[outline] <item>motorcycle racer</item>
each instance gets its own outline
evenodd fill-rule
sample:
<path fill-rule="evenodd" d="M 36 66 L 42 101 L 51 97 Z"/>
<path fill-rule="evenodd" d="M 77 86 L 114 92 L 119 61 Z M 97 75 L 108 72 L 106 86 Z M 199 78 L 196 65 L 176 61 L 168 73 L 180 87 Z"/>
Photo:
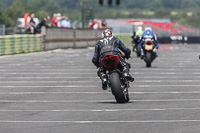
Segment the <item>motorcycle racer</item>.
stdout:
<path fill-rule="evenodd" d="M 146 27 L 144 33 L 143 33 L 138 41 L 139 44 L 140 42 L 141 55 L 141 59 L 145 58 L 144 57 L 143 43 L 145 39 L 149 39 L 153 40 L 153 41 L 155 45 L 154 49 L 153 50 L 153 51 L 156 55 L 157 57 L 157 49 L 159 48 L 158 43 L 157 37 L 155 33 L 153 33 L 151 28 L 150 27 Z"/>
<path fill-rule="evenodd" d="M 122 70 L 124 72 L 124 76 L 133 83 L 134 79 L 129 73 L 130 64 L 129 64 L 120 56 L 119 55 L 118 52 L 120 50 L 125 53 L 125 58 L 130 58 L 131 50 L 125 46 L 125 44 L 120 41 L 117 37 L 113 36 L 112 31 L 109 29 L 107 29 L 102 32 L 102 39 L 98 41 L 98 42 L 95 47 L 93 59 L 92 57 L 92 61 L 93 63 L 98 69 L 97 73 L 100 78 L 102 81 L 102 87 L 105 91 L 107 88 L 107 77 L 105 73 L 105 70 L 103 66 L 100 61 L 102 58 L 109 54 L 116 55 L 118 55 L 119 57 L 119 66 Z"/>
<path fill-rule="evenodd" d="M 136 51 L 136 47 L 138 43 L 138 41 L 140 37 L 143 33 L 144 32 L 142 26 L 138 26 L 137 29 L 138 30 L 135 30 L 132 36 L 132 40 L 133 38 L 132 42 L 133 46 L 133 50 L 131 51 Z"/>

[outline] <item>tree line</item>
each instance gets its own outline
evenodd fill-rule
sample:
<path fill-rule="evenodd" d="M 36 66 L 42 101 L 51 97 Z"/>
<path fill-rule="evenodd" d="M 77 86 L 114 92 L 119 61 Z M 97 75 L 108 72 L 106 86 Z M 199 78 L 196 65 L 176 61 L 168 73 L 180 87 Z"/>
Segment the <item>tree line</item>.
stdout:
<path fill-rule="evenodd" d="M 106 6 L 107 0 L 104 0 L 104 6 L 99 6 L 98 0 L 94 0 L 95 4 L 95 18 L 158 18 L 169 19 L 185 24 L 200 28 L 200 10 L 199 12 L 200 4 L 200 0 L 150 0 L 152 1 L 146 0 L 121 0 L 121 4 L 118 6 Z M 54 12 L 55 13 L 60 13 L 66 16 L 68 16 L 71 22 L 76 21 L 81 21 L 81 4 L 80 4 L 82 0 L 39 0 L 41 1 L 33 0 L 0 0 L 0 24 L 4 24 L 8 27 L 14 26 L 16 22 L 17 18 L 23 17 L 24 13 L 35 13 L 37 18 L 41 19 L 48 15 L 52 16 Z M 113 0 L 114 4 L 115 0 Z"/>

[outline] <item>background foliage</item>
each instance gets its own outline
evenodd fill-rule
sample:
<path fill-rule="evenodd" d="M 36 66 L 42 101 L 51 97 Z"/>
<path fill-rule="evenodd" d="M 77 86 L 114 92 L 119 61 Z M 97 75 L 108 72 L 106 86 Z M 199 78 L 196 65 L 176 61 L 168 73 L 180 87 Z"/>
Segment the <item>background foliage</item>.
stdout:
<path fill-rule="evenodd" d="M 170 19 L 174 21 L 178 21 L 178 22 L 200 28 L 200 0 L 121 0 L 120 6 L 115 6 L 115 0 L 113 0 L 113 6 L 107 6 L 107 0 L 104 0 L 104 5 L 102 6 L 99 5 L 98 0 L 94 0 L 95 4 L 95 17 L 98 18 L 155 18 Z M 6 26 L 14 26 L 16 22 L 17 18 L 23 17 L 25 13 L 35 13 L 37 18 L 41 19 L 48 15 L 52 16 L 54 12 L 55 13 L 60 13 L 70 18 L 71 22 L 76 21 L 81 21 L 81 9 L 80 2 L 83 0 L 0 0 L 0 24 L 6 24 Z"/>

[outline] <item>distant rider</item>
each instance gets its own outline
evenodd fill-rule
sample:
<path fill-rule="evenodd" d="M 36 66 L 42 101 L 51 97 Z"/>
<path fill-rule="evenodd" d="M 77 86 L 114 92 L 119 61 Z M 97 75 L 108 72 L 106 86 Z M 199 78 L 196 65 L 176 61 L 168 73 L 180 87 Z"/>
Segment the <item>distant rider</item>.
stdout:
<path fill-rule="evenodd" d="M 153 33 L 151 28 L 150 27 L 146 27 L 144 33 L 143 33 L 138 41 L 139 45 L 140 43 L 141 55 L 141 59 L 145 58 L 144 57 L 144 49 L 143 44 L 146 38 L 147 39 L 151 39 L 155 45 L 153 49 L 153 51 L 157 57 L 157 49 L 159 48 L 158 43 L 157 37 L 155 33 Z"/>
<path fill-rule="evenodd" d="M 107 78 L 105 73 L 105 69 L 101 63 L 100 60 L 108 54 L 115 55 L 119 55 L 118 51 L 120 50 L 125 53 L 125 56 L 127 59 L 130 58 L 131 50 L 124 45 L 120 40 L 112 35 L 112 31 L 108 29 L 107 29 L 102 32 L 102 39 L 98 41 L 98 42 L 96 45 L 93 58 L 92 59 L 93 64 L 98 68 L 98 75 L 102 81 L 102 87 L 105 91 L 107 88 Z M 134 79 L 129 73 L 130 64 L 128 64 L 120 55 L 119 57 L 119 67 L 122 68 L 125 77 L 132 82 Z"/>
<path fill-rule="evenodd" d="M 138 41 L 140 38 L 140 37 L 144 32 L 142 26 L 138 26 L 137 28 L 138 29 L 134 31 L 132 38 L 133 40 L 132 41 L 133 47 L 133 51 L 136 51 L 136 46 L 138 45 Z"/>

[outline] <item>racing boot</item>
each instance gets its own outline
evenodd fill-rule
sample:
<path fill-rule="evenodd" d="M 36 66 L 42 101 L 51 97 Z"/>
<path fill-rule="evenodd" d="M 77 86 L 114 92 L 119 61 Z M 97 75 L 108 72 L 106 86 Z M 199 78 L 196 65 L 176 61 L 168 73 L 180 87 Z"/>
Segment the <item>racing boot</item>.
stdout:
<path fill-rule="evenodd" d="M 123 76 L 129 80 L 131 82 L 135 81 L 134 80 L 134 79 L 129 73 L 129 66 L 126 64 L 124 67 L 123 72 L 124 72 Z"/>
<path fill-rule="evenodd" d="M 125 77 L 131 82 L 135 81 L 134 80 L 134 78 L 128 73 L 124 73 L 124 77 Z"/>
<path fill-rule="evenodd" d="M 103 90 L 107 90 L 107 81 L 106 74 L 105 73 L 101 71 L 101 69 L 97 72 L 98 74 L 98 75 L 102 81 L 102 88 Z"/>
<path fill-rule="evenodd" d="M 142 48 L 141 51 L 141 57 L 139 58 L 144 59 L 144 52 Z"/>
<path fill-rule="evenodd" d="M 131 51 L 135 52 L 136 50 L 136 46 L 137 45 L 133 44 L 133 50 Z"/>
<path fill-rule="evenodd" d="M 102 80 L 102 88 L 103 90 L 107 90 L 107 80 L 108 79 L 104 78 Z"/>
<path fill-rule="evenodd" d="M 155 48 L 154 47 L 153 51 L 155 54 L 155 58 L 154 59 L 159 56 L 157 54 L 157 49 Z"/>

